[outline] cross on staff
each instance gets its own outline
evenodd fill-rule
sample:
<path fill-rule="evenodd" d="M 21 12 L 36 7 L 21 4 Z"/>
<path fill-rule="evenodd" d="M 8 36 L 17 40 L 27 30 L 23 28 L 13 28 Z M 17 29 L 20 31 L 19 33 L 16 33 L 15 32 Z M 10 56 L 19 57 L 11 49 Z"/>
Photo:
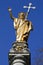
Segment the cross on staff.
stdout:
<path fill-rule="evenodd" d="M 25 19 L 27 19 L 28 14 L 30 11 L 30 9 L 35 9 L 37 7 L 33 6 L 32 7 L 32 3 L 29 3 L 29 6 L 25 6 L 22 8 L 27 8 L 28 9 L 26 14 Z"/>

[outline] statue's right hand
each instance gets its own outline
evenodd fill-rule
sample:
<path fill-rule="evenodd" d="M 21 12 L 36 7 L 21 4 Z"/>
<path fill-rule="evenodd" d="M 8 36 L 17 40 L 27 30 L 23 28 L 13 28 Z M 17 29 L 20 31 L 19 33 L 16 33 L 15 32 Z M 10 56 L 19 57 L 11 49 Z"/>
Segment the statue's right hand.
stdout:
<path fill-rule="evenodd" d="M 11 12 L 13 10 L 10 8 L 8 8 L 8 11 Z"/>

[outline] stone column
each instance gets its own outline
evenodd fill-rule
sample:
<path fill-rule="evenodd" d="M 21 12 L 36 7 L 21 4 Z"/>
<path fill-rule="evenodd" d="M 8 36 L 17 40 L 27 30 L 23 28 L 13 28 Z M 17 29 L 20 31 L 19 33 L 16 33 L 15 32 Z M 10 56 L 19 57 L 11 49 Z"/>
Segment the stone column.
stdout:
<path fill-rule="evenodd" d="M 30 52 L 28 48 L 28 46 L 26 42 L 14 42 L 11 49 L 10 50 L 8 55 L 9 59 L 9 65 L 31 65 L 31 61 L 30 63 L 31 60 L 31 56 L 30 58 L 31 55 Z"/>

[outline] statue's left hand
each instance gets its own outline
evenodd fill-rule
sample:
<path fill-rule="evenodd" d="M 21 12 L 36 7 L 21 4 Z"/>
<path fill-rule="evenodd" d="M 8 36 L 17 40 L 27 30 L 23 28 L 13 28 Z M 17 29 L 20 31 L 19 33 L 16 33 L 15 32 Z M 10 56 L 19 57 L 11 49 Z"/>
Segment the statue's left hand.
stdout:
<path fill-rule="evenodd" d="M 10 8 L 8 8 L 8 11 L 11 12 L 13 10 Z"/>

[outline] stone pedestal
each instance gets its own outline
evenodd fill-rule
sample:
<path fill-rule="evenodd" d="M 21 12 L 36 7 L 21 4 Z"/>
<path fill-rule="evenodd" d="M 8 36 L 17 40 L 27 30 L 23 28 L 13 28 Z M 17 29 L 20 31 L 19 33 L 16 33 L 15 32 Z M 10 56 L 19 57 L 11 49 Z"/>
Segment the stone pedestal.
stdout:
<path fill-rule="evenodd" d="M 9 65 L 31 65 L 31 61 L 30 63 L 31 59 L 30 57 L 31 55 L 29 49 L 28 51 L 28 46 L 26 42 L 14 42 L 11 49 L 10 50 L 8 55 L 9 59 Z"/>

